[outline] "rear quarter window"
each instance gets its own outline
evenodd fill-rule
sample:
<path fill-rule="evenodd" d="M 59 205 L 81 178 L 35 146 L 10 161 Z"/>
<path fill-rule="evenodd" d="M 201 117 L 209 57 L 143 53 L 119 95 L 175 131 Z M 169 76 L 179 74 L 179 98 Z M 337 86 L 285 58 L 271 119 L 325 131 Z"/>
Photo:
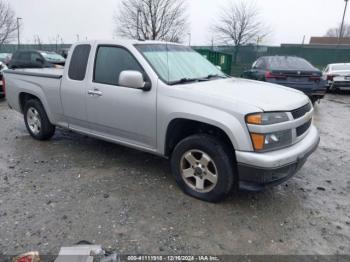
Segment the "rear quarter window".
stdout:
<path fill-rule="evenodd" d="M 85 78 L 87 66 L 90 53 L 91 47 L 90 45 L 79 45 L 74 48 L 71 59 L 69 67 L 68 75 L 70 79 L 80 81 L 84 80 Z"/>

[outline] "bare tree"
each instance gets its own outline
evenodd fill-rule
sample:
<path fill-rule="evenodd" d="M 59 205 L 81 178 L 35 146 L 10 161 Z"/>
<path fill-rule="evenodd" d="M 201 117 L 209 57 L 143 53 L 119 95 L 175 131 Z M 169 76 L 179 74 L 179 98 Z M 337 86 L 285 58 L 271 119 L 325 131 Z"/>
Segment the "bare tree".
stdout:
<path fill-rule="evenodd" d="M 340 32 L 340 26 L 336 28 L 330 28 L 327 32 L 325 36 L 330 37 L 335 37 L 339 38 Z M 346 25 L 346 24 L 343 26 L 342 37 L 350 37 L 350 25 Z"/>
<path fill-rule="evenodd" d="M 17 24 L 14 11 L 8 3 L 4 3 L 4 2 L 0 0 L 0 45 L 10 42 L 16 39 L 17 39 L 16 32 L 17 28 Z"/>
<path fill-rule="evenodd" d="M 162 40 L 174 42 L 180 42 L 186 34 L 187 26 L 187 19 L 184 0 L 122 0 L 119 12 L 115 15 L 116 29 L 116 34 L 121 36 L 135 39 L 156 40 Z"/>
<path fill-rule="evenodd" d="M 242 0 L 239 2 L 233 2 L 228 6 L 222 8 L 221 13 L 218 20 L 214 24 L 213 28 L 213 32 L 217 35 L 217 39 L 226 44 L 235 44 L 235 49 L 233 61 L 235 65 L 236 64 L 240 46 L 255 42 L 259 42 L 261 39 L 269 34 L 269 30 L 260 19 L 259 11 L 255 5 Z"/>
<path fill-rule="evenodd" d="M 42 41 L 39 35 L 34 35 L 33 37 L 34 41 L 34 45 L 37 45 L 37 47 L 40 51 L 42 48 Z"/>

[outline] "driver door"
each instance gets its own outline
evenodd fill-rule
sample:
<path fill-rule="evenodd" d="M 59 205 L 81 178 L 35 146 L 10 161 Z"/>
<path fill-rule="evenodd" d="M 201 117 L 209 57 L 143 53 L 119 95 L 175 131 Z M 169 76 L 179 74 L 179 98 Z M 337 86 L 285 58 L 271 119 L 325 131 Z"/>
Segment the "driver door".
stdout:
<path fill-rule="evenodd" d="M 118 82 L 120 73 L 125 70 L 132 70 L 142 72 L 146 78 L 146 73 L 130 51 L 123 47 L 117 46 L 107 46 L 101 45 L 97 46 L 92 83 L 87 87 L 86 94 L 86 99 L 87 115 L 92 131 L 99 136 L 112 140 L 130 145 L 152 150 L 156 149 L 156 87 L 155 85 L 148 91 L 120 86 Z"/>

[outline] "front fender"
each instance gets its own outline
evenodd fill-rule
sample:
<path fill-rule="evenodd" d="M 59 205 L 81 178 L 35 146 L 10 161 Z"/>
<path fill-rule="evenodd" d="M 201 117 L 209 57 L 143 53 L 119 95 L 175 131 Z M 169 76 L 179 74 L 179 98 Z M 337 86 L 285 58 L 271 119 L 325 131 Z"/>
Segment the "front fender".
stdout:
<path fill-rule="evenodd" d="M 180 105 L 173 107 L 174 110 L 169 109 L 169 103 L 165 106 L 160 108 L 166 108 L 169 110 L 165 115 L 164 112 L 159 113 L 157 144 L 159 152 L 164 153 L 167 132 L 169 124 L 176 119 L 183 119 L 196 121 L 214 126 L 222 130 L 229 138 L 232 144 L 236 150 L 245 151 L 251 151 L 252 147 L 249 133 L 244 121 L 244 116 L 241 120 L 229 113 L 216 108 L 206 106 L 201 104 L 197 104 L 186 101 L 182 101 Z"/>

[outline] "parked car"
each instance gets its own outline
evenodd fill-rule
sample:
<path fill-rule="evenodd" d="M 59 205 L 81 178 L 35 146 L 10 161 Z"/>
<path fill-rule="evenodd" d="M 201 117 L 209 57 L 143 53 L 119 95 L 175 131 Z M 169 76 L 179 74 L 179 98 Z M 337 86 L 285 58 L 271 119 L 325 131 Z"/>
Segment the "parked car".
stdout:
<path fill-rule="evenodd" d="M 23 114 L 25 124 L 30 135 L 35 139 L 44 140 L 50 139 L 58 126 L 123 145 L 170 158 L 172 172 L 179 186 L 185 193 L 203 200 L 215 202 L 221 200 L 235 187 L 251 190 L 260 190 L 266 187 L 279 184 L 290 178 L 302 167 L 306 160 L 316 149 L 320 140 L 319 134 L 312 122 L 313 108 L 307 96 L 300 92 L 276 85 L 229 77 L 199 54 L 189 47 L 176 44 L 148 41 L 132 41 L 121 40 L 105 42 L 99 41 L 84 42 L 73 45 L 67 60 L 67 66 L 63 69 L 25 69 L 5 71 L 7 101 L 10 107 Z"/>
<path fill-rule="evenodd" d="M 63 67 L 65 63 L 65 59 L 60 55 L 54 52 L 43 51 L 31 50 L 19 50 L 13 54 L 11 61 L 9 63 L 9 69 L 28 68 L 42 68 Z"/>
<path fill-rule="evenodd" d="M 328 90 L 332 91 L 341 90 L 350 90 L 350 63 L 340 63 L 336 64 L 329 64 L 325 69 L 323 73 L 323 79 L 327 81 L 327 86 Z"/>
<path fill-rule="evenodd" d="M 5 96 L 5 91 L 3 87 L 3 71 L 7 69 L 8 69 L 5 63 L 1 62 L 0 63 L 0 98 L 4 98 Z"/>
<path fill-rule="evenodd" d="M 325 96 L 327 90 L 326 83 L 322 78 L 322 72 L 309 63 L 309 62 L 302 58 L 291 56 L 266 56 L 260 58 L 254 62 L 251 69 L 243 73 L 242 77 L 262 81 L 268 82 L 285 86 L 296 89 L 305 93 L 310 99 L 314 103 Z"/>
<path fill-rule="evenodd" d="M 0 53 L 0 62 L 2 62 L 7 65 L 8 65 L 9 61 L 11 60 L 12 54 L 10 53 Z"/>

